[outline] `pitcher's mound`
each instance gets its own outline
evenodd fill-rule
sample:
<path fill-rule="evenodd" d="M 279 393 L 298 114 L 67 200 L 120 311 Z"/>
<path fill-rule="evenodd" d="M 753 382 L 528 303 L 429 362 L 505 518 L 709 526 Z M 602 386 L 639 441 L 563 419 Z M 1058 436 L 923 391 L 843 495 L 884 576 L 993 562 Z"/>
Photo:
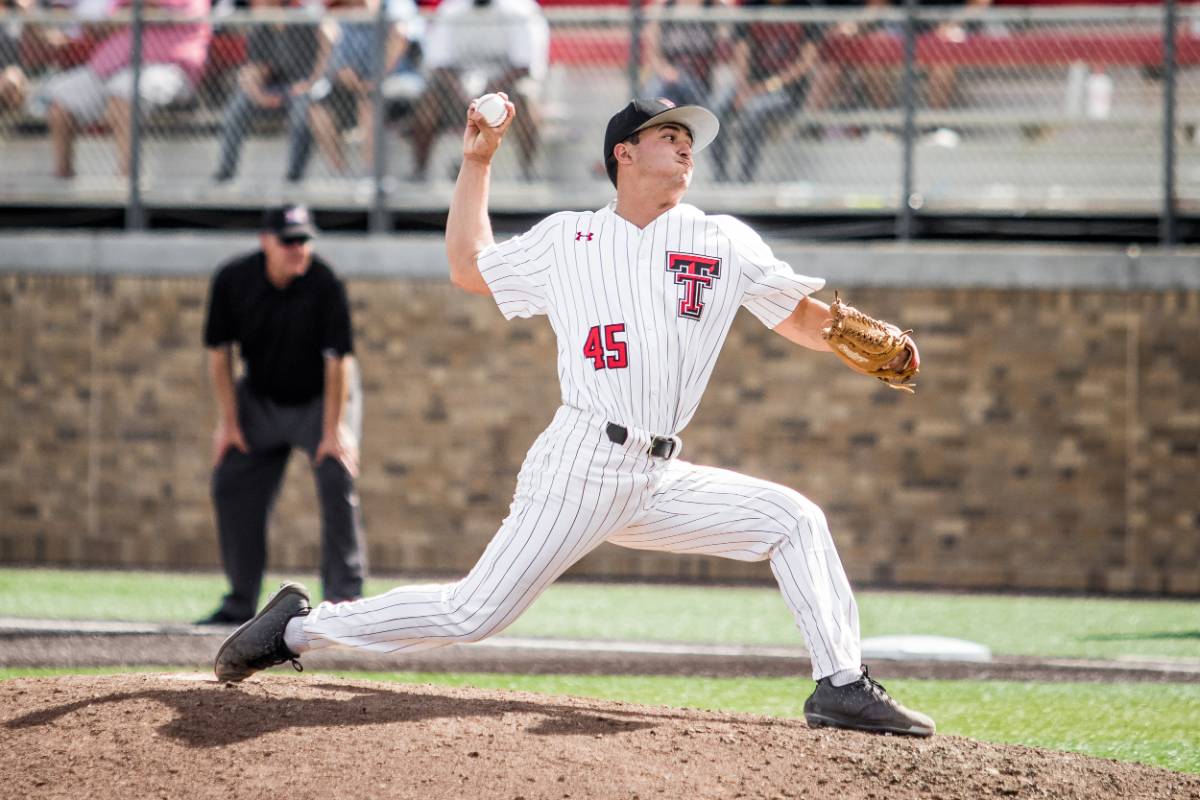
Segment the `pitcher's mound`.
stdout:
<path fill-rule="evenodd" d="M 0 683 L 0 796 L 28 798 L 267 798 L 271 800 L 403 798 L 437 799 L 632 798 L 961 798 L 1006 797 L 1097 798 L 1200 798 L 1200 777 L 1075 755 L 940 736 L 925 740 L 809 729 L 803 721 L 480 690 L 348 681 L 273 672 L 232 687 L 200 674 L 152 674 L 12 680 Z"/>

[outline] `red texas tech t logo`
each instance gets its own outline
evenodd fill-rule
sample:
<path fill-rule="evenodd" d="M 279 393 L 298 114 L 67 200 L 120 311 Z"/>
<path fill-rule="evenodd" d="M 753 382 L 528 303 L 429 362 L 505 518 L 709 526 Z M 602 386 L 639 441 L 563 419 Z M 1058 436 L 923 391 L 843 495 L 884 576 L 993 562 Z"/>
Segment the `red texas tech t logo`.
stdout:
<path fill-rule="evenodd" d="M 683 295 L 679 302 L 678 315 L 685 318 L 696 320 L 700 319 L 704 306 L 704 292 L 721 274 L 721 262 L 719 258 L 715 258 L 684 253 L 668 252 L 666 269 L 670 272 L 675 273 L 674 282 L 684 287 Z"/>

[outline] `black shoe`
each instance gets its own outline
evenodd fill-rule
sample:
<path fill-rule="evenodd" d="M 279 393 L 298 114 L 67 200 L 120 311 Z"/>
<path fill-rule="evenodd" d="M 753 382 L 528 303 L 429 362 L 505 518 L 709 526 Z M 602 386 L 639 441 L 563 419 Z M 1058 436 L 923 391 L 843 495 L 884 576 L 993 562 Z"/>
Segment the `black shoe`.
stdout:
<path fill-rule="evenodd" d="M 227 612 L 224 608 L 220 608 L 209 616 L 195 621 L 193 624 L 198 625 L 240 625 L 248 621 L 252 618 L 250 616 L 234 615 Z"/>
<path fill-rule="evenodd" d="M 261 670 L 290 661 L 299 672 L 302 668 L 298 661 L 298 655 L 290 650 L 283 641 L 287 622 L 294 617 L 307 615 L 310 610 L 308 590 L 300 584 L 287 582 L 270 598 L 262 610 L 228 637 L 219 649 L 214 662 L 214 672 L 220 681 L 238 682 Z"/>
<path fill-rule="evenodd" d="M 806 701 L 804 707 L 805 718 L 810 726 L 829 726 L 871 732 L 890 733 L 926 737 L 935 733 L 935 723 L 930 717 L 905 707 L 890 697 L 882 685 L 870 678 L 864 665 L 862 679 L 841 687 L 833 686 L 829 677 L 821 679 L 812 695 Z"/>

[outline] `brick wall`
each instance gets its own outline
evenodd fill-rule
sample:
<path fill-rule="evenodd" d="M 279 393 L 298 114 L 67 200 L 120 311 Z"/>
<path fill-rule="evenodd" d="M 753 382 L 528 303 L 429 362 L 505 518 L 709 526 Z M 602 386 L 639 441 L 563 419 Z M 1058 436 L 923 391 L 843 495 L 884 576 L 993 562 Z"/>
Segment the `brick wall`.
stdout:
<path fill-rule="evenodd" d="M 850 373 L 831 357 L 800 351 L 744 313 L 734 327 L 699 413 L 685 434 L 685 457 L 769 478 L 796 487 L 826 509 L 849 574 L 859 584 L 1200 593 L 1200 312 L 1200 291 L 913 289 L 858 288 L 849 299 L 859 307 L 917 330 L 925 364 L 916 396 L 900 394 Z M 214 417 L 200 337 L 208 279 L 201 277 L 41 276 L 13 272 L 0 277 L 0 563 L 214 568 L 218 560 L 208 489 L 210 432 Z M 361 487 L 373 570 L 461 573 L 470 567 L 505 514 L 521 458 L 557 404 L 553 338 L 544 320 L 504 322 L 489 300 L 457 292 L 443 281 L 357 278 L 348 280 L 365 387 L 365 441 Z M 651 554 L 605 545 L 576 565 L 573 574 L 771 580 L 766 565 Z M 319 553 L 314 491 L 301 455 L 295 454 L 271 533 L 271 567 L 311 571 Z"/>

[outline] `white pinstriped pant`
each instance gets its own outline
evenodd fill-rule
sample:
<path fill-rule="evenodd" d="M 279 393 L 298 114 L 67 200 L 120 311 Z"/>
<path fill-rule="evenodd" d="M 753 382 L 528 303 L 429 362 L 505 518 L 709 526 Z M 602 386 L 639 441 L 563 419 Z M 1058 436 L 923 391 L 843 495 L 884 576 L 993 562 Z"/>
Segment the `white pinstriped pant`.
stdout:
<path fill-rule="evenodd" d="M 614 445 L 605 434 L 605 422 L 584 411 L 563 406 L 526 455 L 508 516 L 470 573 L 455 583 L 401 587 L 354 603 L 322 604 L 306 617 L 303 630 L 315 647 L 334 644 L 390 654 L 482 640 L 509 626 L 561 573 L 605 540 L 629 548 L 713 555 L 748 561 L 767 559 L 806 642 L 815 679 L 860 665 L 858 610 L 821 509 L 798 492 L 770 482 L 715 468 L 653 458 L 645 454 L 646 435 L 633 429 L 625 445 Z"/>

